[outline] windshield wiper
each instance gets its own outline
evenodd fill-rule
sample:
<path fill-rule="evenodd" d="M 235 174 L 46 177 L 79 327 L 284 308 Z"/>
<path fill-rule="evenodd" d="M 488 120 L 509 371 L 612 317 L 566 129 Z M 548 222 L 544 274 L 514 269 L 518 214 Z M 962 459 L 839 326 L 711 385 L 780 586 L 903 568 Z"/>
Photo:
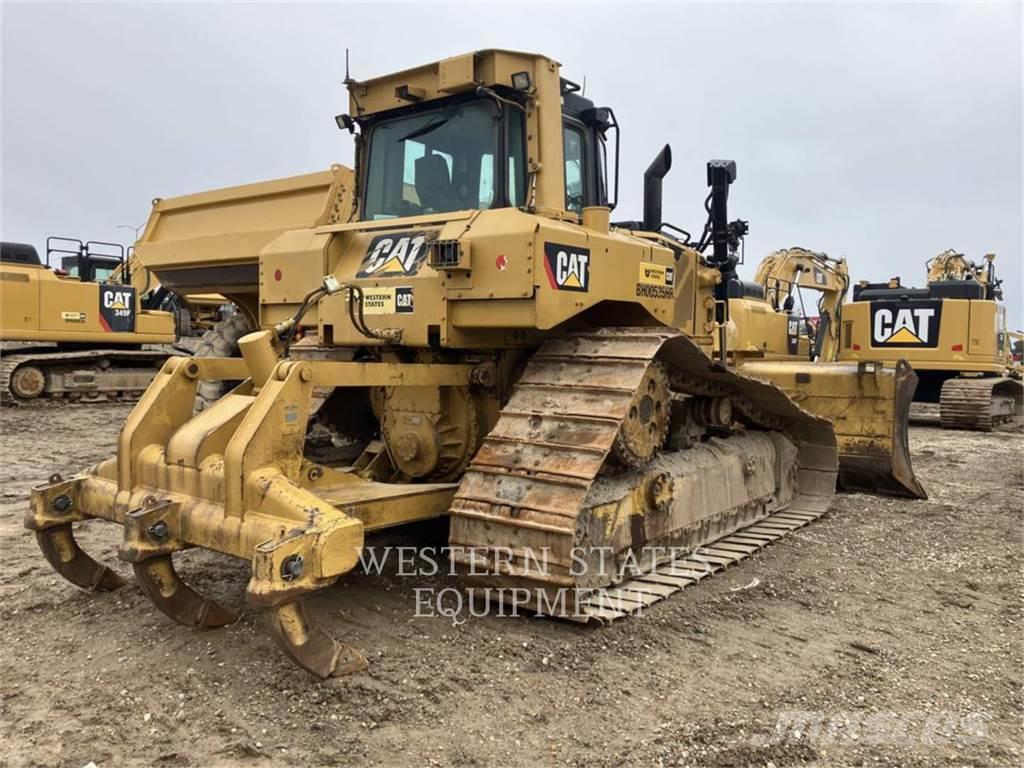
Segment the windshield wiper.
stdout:
<path fill-rule="evenodd" d="M 420 137 L 432 132 L 448 122 L 451 117 L 444 117 L 439 120 L 430 122 L 418 129 L 417 129 L 402 137 L 398 140 L 399 142 Z"/>

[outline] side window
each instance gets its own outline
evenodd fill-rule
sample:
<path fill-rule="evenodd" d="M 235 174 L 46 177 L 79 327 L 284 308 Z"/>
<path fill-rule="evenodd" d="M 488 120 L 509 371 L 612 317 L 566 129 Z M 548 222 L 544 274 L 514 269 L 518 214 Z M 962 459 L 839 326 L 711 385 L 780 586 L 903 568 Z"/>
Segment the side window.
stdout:
<path fill-rule="evenodd" d="M 525 204 L 525 176 L 522 172 L 525 168 L 524 157 L 524 145 L 523 134 L 524 118 L 519 115 L 513 115 L 508 124 L 508 131 L 506 135 L 506 140 L 508 159 L 508 182 L 507 197 L 509 205 L 513 207 L 519 207 Z"/>
<path fill-rule="evenodd" d="M 563 129 L 563 143 L 565 178 L 565 210 L 581 214 L 584 203 L 584 141 L 582 131 L 566 125 Z"/>
<path fill-rule="evenodd" d="M 479 186 L 478 190 L 479 194 L 479 209 L 485 209 L 490 208 L 494 200 L 494 154 L 482 154 L 479 172 Z"/>
<path fill-rule="evenodd" d="M 114 267 L 98 266 L 94 269 L 93 280 L 96 282 L 108 282 L 113 274 Z"/>
<path fill-rule="evenodd" d="M 61 269 L 66 272 L 67 275 L 71 277 L 79 277 L 79 259 L 76 257 L 66 257 L 61 259 Z"/>
<path fill-rule="evenodd" d="M 599 134 L 597 136 L 598 149 L 597 168 L 597 199 L 599 205 L 608 205 L 608 168 L 607 147 L 604 137 Z"/>

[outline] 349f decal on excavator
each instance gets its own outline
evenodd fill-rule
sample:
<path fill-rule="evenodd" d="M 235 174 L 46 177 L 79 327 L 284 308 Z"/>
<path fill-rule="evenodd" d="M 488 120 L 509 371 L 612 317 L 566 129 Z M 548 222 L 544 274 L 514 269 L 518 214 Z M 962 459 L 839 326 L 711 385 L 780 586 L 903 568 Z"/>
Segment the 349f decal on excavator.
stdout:
<path fill-rule="evenodd" d="M 872 342 L 874 346 L 929 348 L 937 348 L 939 336 L 939 327 L 942 305 L 942 301 L 874 302 L 871 307 Z"/>
<path fill-rule="evenodd" d="M 135 332 L 135 289 L 129 286 L 113 285 L 99 285 L 99 314 L 100 322 L 105 331 L 114 332 Z"/>
<path fill-rule="evenodd" d="M 545 243 L 545 269 L 552 289 L 584 292 L 588 292 L 590 282 L 589 277 L 590 249 L 554 243 Z"/>
<path fill-rule="evenodd" d="M 374 237 L 371 241 L 356 276 L 360 278 L 373 277 L 395 277 L 415 275 L 419 270 L 428 252 L 428 234 L 422 231 L 390 233 Z"/>

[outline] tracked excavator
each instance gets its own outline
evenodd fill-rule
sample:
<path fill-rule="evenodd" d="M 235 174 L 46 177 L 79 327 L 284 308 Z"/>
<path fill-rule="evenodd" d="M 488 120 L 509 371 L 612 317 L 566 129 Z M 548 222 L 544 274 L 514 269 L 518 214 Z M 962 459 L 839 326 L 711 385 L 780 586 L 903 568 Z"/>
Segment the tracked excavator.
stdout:
<path fill-rule="evenodd" d="M 835 428 L 839 452 L 839 488 L 850 491 L 862 491 L 915 498 L 927 498 L 926 491 L 913 471 L 909 448 L 910 409 L 917 379 L 910 365 L 899 359 L 887 363 L 837 362 L 843 303 L 850 284 L 846 260 L 801 247 L 791 247 L 770 253 L 759 263 L 754 282 L 735 281 L 729 299 L 730 320 L 725 328 L 728 359 L 751 375 L 772 380 L 806 409 L 829 419 Z"/>
<path fill-rule="evenodd" d="M 195 592 L 175 570 L 175 553 L 196 546 L 252 562 L 247 603 L 264 611 L 271 633 L 289 657 L 318 677 L 364 669 L 362 653 L 333 638 L 305 601 L 356 567 L 374 532 L 417 520 L 450 517 L 450 559 L 475 597 L 582 622 L 610 622 L 632 614 L 818 518 L 831 503 L 839 464 L 831 422 L 801 407 L 780 387 L 714 355 L 715 336 L 728 322 L 728 293 L 737 260 L 726 205 L 736 163 L 708 162 L 709 219 L 698 241 L 662 221 L 661 180 L 672 162 L 665 146 L 645 178 L 644 220 L 609 222 L 618 200 L 618 124 L 613 109 L 595 106 L 549 57 L 487 49 L 368 80 L 348 80 L 350 110 L 336 121 L 355 138 L 356 167 L 157 202 L 136 251 L 147 268 L 172 290 L 221 293 L 235 302 L 257 330 L 239 339 L 241 358 L 170 359 L 146 391 L 121 431 L 116 456 L 67 479 L 57 474 L 34 490 L 26 520 L 53 568 L 83 589 L 116 589 L 124 579 L 83 552 L 72 532 L 78 522 L 97 518 L 123 526 L 119 558 L 131 564 L 140 589 L 169 617 L 191 626 L 220 626 L 234 621 L 235 612 Z M 314 420 L 363 447 L 347 462 L 315 459 L 307 449 Z M 194 402 L 201 383 L 240 382 L 200 411 Z"/>
<path fill-rule="evenodd" d="M 983 264 L 977 264 L 951 248 L 926 262 L 927 288 L 904 287 L 897 276 L 884 283 L 861 282 L 853 287 L 853 300 L 843 307 L 842 339 L 839 360 L 890 363 L 903 357 L 914 367 L 919 379 L 914 401 L 938 405 L 942 428 L 988 431 L 1000 425 L 1019 425 L 1024 422 L 1024 388 L 1008 362 L 1011 340 L 1008 332 L 1000 279 L 995 276 L 995 254 L 987 254 Z"/>
<path fill-rule="evenodd" d="M 48 397 L 87 401 L 137 398 L 146 388 L 170 353 L 168 346 L 177 340 L 174 317 L 152 305 L 139 289 L 136 278 L 145 279 L 144 270 L 132 271 L 121 244 L 56 237 L 48 237 L 45 264 L 32 244 L 0 243 L 0 338 L 4 343 L 0 366 L 0 398 L 8 402 Z"/>

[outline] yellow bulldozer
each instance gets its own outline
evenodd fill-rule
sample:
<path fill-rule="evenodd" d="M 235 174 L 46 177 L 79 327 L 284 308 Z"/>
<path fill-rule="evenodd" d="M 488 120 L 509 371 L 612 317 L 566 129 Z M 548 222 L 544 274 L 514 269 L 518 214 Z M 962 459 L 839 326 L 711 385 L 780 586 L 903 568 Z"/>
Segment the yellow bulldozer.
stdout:
<path fill-rule="evenodd" d="M 136 278 L 145 279 L 144 270 L 133 270 L 121 244 L 50 236 L 47 241 L 45 264 L 33 245 L 5 242 L 0 245 L 0 339 L 5 343 L 0 361 L 0 399 L 29 400 L 42 396 L 76 400 L 133 399 L 145 390 L 170 352 L 152 345 L 171 345 L 178 339 L 173 315 L 155 308 L 137 285 Z"/>
<path fill-rule="evenodd" d="M 926 262 L 928 285 L 924 288 L 905 287 L 897 276 L 884 283 L 861 282 L 853 288 L 853 301 L 844 305 L 839 360 L 890 363 L 902 358 L 911 363 L 919 378 L 915 401 L 938 405 L 941 426 L 948 429 L 990 430 L 1001 424 L 1021 424 L 1024 392 L 1020 379 L 1012 375 L 1012 339 L 1008 329 L 1000 282 L 995 275 L 995 254 L 987 254 L 982 265 L 977 264 L 955 250 L 947 250 Z"/>
<path fill-rule="evenodd" d="M 360 651 L 337 641 L 308 610 L 304 598 L 356 568 L 375 532 L 413 521 L 449 516 L 449 558 L 474 597 L 578 621 L 609 622 L 637 612 L 819 517 L 831 505 L 839 465 L 834 428 L 771 382 L 714 355 L 715 336 L 727 325 L 737 257 L 726 207 L 736 163 L 716 160 L 707 164 L 709 220 L 698 242 L 662 221 L 661 180 L 672 163 L 666 146 L 646 172 L 643 221 L 609 221 L 618 200 L 619 130 L 613 109 L 595 106 L 549 57 L 487 49 L 348 85 L 350 110 L 336 121 L 355 138 L 357 166 L 157 202 L 137 249 L 140 260 L 172 291 L 223 293 L 257 329 L 239 339 L 240 358 L 169 359 L 120 432 L 117 455 L 71 478 L 56 475 L 34 490 L 26 520 L 53 568 L 84 589 L 113 589 L 124 580 L 78 548 L 72 526 L 86 519 L 110 520 L 124 527 L 120 555 L 159 610 L 188 626 L 219 626 L 233 621 L 235 612 L 193 591 L 174 570 L 174 554 L 195 546 L 250 561 L 247 603 L 265 611 L 272 634 L 293 661 L 322 678 L 366 667 Z M 354 461 L 320 460 L 307 450 L 313 422 L 360 447 Z M 200 409 L 195 402 L 201 383 L 239 382 Z"/>
<path fill-rule="evenodd" d="M 792 247 L 769 253 L 759 265 L 753 282 L 734 280 L 729 301 L 730 320 L 723 329 L 729 359 L 752 376 L 771 379 L 806 409 L 833 422 L 840 456 L 839 487 L 849 491 L 864 491 L 926 499 L 926 491 L 914 474 L 909 449 L 909 417 L 917 378 L 907 362 L 897 359 L 884 363 L 837 362 L 843 303 L 850 283 L 846 261 L 801 247 Z"/>

